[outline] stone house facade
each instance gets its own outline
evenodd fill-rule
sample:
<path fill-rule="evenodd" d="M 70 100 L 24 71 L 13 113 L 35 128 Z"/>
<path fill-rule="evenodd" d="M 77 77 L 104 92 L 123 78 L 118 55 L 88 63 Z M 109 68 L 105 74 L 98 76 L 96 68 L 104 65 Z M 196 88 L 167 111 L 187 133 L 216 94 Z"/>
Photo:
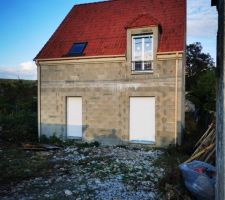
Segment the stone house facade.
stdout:
<path fill-rule="evenodd" d="M 117 144 L 131 142 L 153 144 L 157 146 L 165 146 L 169 144 L 180 144 L 184 125 L 185 66 L 186 20 L 186 0 L 171 0 L 165 1 L 151 0 L 113 0 L 104 2 L 75 5 L 43 48 L 35 58 L 38 70 L 38 110 L 39 136 L 44 134 L 48 136 L 54 134 L 65 139 L 69 138 L 82 139 L 88 141 L 98 141 L 105 144 Z"/>

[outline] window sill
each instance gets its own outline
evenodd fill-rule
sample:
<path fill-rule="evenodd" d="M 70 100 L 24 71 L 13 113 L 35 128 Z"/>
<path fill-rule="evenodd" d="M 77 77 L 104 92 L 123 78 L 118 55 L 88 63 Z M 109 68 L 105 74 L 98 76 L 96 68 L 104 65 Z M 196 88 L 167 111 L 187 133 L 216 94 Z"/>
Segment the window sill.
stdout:
<path fill-rule="evenodd" d="M 131 74 L 134 75 L 138 75 L 149 74 L 153 74 L 153 70 L 148 70 L 144 71 L 131 71 Z"/>

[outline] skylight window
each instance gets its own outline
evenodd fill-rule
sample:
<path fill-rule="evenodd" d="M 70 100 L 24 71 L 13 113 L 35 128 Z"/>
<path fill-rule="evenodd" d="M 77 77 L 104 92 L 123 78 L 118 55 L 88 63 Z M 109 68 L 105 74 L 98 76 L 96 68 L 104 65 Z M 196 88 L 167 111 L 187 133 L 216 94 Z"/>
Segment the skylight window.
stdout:
<path fill-rule="evenodd" d="M 81 56 L 85 54 L 83 54 L 85 47 L 86 49 L 87 43 L 88 42 L 82 42 L 78 43 L 74 43 L 70 49 L 68 53 L 69 56 Z"/>

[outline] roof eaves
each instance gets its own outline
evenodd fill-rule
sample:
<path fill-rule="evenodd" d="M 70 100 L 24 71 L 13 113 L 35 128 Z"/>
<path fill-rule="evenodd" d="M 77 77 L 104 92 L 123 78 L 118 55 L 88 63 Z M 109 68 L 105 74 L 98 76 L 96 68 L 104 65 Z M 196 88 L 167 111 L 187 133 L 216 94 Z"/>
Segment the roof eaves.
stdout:
<path fill-rule="evenodd" d="M 82 57 L 84 56 L 72 57 L 67 57 L 51 58 L 42 58 L 34 60 L 38 63 L 39 62 L 43 62 L 54 61 L 56 62 L 61 61 L 74 60 L 72 61 L 87 60 L 91 60 L 96 59 L 94 60 L 101 59 L 110 59 L 125 58 L 125 54 L 120 54 L 116 55 L 112 55 L 96 56 L 86 56 Z"/>

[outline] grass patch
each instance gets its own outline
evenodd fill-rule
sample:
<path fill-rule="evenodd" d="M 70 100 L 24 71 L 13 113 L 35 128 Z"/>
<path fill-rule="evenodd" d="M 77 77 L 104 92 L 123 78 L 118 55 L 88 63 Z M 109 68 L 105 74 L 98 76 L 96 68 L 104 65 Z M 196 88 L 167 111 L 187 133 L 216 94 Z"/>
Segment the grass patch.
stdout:
<path fill-rule="evenodd" d="M 79 142 L 74 143 L 76 147 L 77 146 L 79 148 L 84 148 L 99 147 L 100 145 L 100 143 L 96 141 L 94 142 L 83 142 L 77 143 Z"/>
<path fill-rule="evenodd" d="M 0 151 L 0 184 L 5 184 L 19 181 L 33 177 L 45 175 L 50 173 L 51 171 L 51 165 L 49 165 L 48 160 L 46 155 L 42 155 L 37 153 L 38 152 L 30 152 L 17 149 L 7 149 Z"/>
<path fill-rule="evenodd" d="M 178 166 L 189 158 L 189 154 L 185 153 L 185 149 L 181 148 L 183 147 L 177 147 L 171 146 L 168 148 L 163 150 L 164 154 L 159 157 L 158 159 L 153 162 L 153 165 L 158 167 L 159 166 L 165 170 L 165 175 L 159 180 L 158 185 L 159 190 L 167 197 L 165 198 L 176 199 L 192 199 L 191 195 L 190 194 L 186 189 L 183 183 L 183 180 L 180 172 Z"/>
<path fill-rule="evenodd" d="M 53 133 L 53 135 L 49 137 L 48 137 L 45 135 L 41 135 L 40 142 L 46 144 L 50 144 L 64 147 L 75 146 L 79 148 L 83 148 L 98 147 L 100 146 L 100 143 L 96 141 L 92 142 L 84 142 L 79 140 L 73 139 L 63 140 L 61 135 L 61 137 L 57 137 L 55 133 Z"/>

